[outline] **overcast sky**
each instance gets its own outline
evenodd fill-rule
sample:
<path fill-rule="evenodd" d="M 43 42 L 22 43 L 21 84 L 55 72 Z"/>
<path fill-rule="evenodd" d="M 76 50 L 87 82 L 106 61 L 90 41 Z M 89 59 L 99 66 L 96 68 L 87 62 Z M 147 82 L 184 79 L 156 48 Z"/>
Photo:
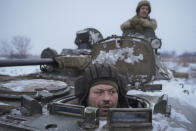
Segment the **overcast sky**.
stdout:
<path fill-rule="evenodd" d="M 10 41 L 13 36 L 20 35 L 29 37 L 31 40 L 32 48 L 31 53 L 36 54 L 40 54 L 43 49 L 49 47 L 55 49 L 60 53 L 62 48 L 76 48 L 74 41 L 76 35 L 76 31 L 91 27 L 98 29 L 103 34 L 104 38 L 114 34 L 121 35 L 120 25 L 128 19 L 134 16 L 136 7 L 139 0 L 0 0 L 0 40 Z M 196 51 L 196 0 L 150 0 L 152 8 L 151 17 L 157 19 L 158 26 L 156 33 L 159 38 L 161 38 L 163 43 L 161 51 L 172 51 L 174 50 L 178 53 L 182 53 L 187 51 L 194 52 Z"/>

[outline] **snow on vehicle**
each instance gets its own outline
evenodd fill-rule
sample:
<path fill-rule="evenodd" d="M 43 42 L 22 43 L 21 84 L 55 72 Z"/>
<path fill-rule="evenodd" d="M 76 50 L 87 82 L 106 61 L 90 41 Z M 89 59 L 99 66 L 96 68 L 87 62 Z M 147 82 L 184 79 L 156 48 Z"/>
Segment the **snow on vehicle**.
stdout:
<path fill-rule="evenodd" d="M 134 89 L 145 91 L 153 91 L 162 89 L 162 84 L 151 84 L 152 81 L 159 79 L 170 79 L 170 75 L 168 71 L 161 63 L 157 51 L 161 46 L 161 40 L 159 39 L 147 40 L 140 38 L 129 36 L 117 36 L 113 35 L 104 39 L 98 30 L 90 28 L 85 29 L 85 30 L 77 32 L 77 37 L 75 41 L 79 48 L 80 49 L 63 49 L 60 55 L 55 50 L 48 48 L 44 50 L 41 55 L 41 59 L 31 60 L 0 60 L 0 67 L 8 66 L 39 65 L 43 73 L 32 74 L 24 76 L 11 77 L 9 76 L 1 76 L 0 85 L 0 96 L 2 104 L 0 104 L 0 129 L 5 130 L 87 130 L 91 129 L 118 130 L 152 130 L 152 113 L 161 113 L 169 117 L 171 112 L 171 107 L 168 103 L 168 99 L 167 95 L 163 95 L 155 99 L 149 99 L 148 97 L 131 94 L 127 94 L 127 96 L 129 103 L 133 108 L 115 108 L 110 109 L 109 114 L 106 118 L 103 119 L 99 117 L 98 108 L 86 107 L 80 105 L 70 104 L 69 101 L 75 98 L 73 90 L 73 84 L 76 78 L 81 75 L 81 74 L 90 63 L 109 64 L 116 66 L 121 74 L 127 77 L 129 81 L 129 90 Z M 14 86 L 17 82 L 19 86 L 15 85 L 15 91 Z M 20 84 L 25 86 L 21 88 Z M 52 79 L 54 81 L 48 81 Z M 29 83 L 25 85 L 24 83 Z"/>

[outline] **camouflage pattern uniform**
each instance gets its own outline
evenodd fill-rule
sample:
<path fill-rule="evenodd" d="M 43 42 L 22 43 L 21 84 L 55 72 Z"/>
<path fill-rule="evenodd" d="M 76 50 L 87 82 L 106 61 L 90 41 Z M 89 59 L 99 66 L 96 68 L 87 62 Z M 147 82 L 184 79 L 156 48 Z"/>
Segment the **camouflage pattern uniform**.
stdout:
<path fill-rule="evenodd" d="M 133 18 L 128 20 L 121 25 L 121 30 L 123 31 L 123 35 L 130 35 L 138 33 L 141 34 L 145 35 L 146 37 L 150 37 L 155 38 L 155 33 L 154 31 L 156 30 L 157 26 L 156 20 L 155 19 L 151 19 L 149 16 L 149 15 L 151 11 L 151 6 L 149 2 L 145 0 L 139 2 L 137 7 L 136 9 L 136 13 L 137 13 Z M 143 18 L 138 15 L 140 8 L 144 5 L 150 6 L 149 7 L 149 13 L 147 17 Z"/>

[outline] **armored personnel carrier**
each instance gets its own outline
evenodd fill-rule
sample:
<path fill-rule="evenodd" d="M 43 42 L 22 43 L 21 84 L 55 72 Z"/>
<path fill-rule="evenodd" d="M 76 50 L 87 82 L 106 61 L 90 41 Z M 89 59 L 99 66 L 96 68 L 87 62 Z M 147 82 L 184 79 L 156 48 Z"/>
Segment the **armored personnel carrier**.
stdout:
<path fill-rule="evenodd" d="M 158 49 L 161 48 L 161 40 L 156 38 L 150 40 L 144 37 L 138 36 L 118 36 L 114 35 L 104 38 L 99 31 L 93 28 L 87 28 L 76 33 L 75 43 L 78 47 L 78 49 L 63 49 L 59 55 L 54 49 L 47 48 L 42 51 L 41 55 L 41 59 L 22 59 L 0 60 L 0 67 L 9 66 L 17 66 L 36 65 L 40 65 L 40 68 L 43 74 L 50 74 L 50 76 L 54 75 L 54 76 L 63 74 L 63 76 L 75 77 L 79 75 L 90 63 L 108 64 L 115 65 L 123 75 L 126 75 L 130 80 L 133 85 L 143 85 L 153 80 L 158 79 L 170 79 L 171 75 L 167 69 L 167 68 L 163 66 L 159 57 Z"/>
<path fill-rule="evenodd" d="M 114 65 L 122 75 L 126 76 L 129 82 L 128 89 L 136 89 L 146 91 L 162 90 L 162 84 L 151 84 L 151 81 L 158 79 L 169 79 L 170 77 L 166 69 L 162 67 L 159 58 L 158 50 L 161 46 L 161 39 L 154 39 L 150 41 L 143 38 L 139 38 L 131 36 L 118 36 L 114 35 L 103 39 L 101 33 L 95 29 L 88 28 L 77 32 L 77 36 L 75 42 L 78 46 L 78 49 L 64 49 L 59 55 L 55 50 L 48 48 L 41 53 L 41 59 L 31 60 L 0 60 L 0 67 L 9 66 L 40 65 L 41 73 L 15 77 L 1 76 L 0 85 L 0 96 L 2 104 L 0 104 L 0 129 L 3 130 L 59 130 L 122 130 L 152 130 L 152 113 L 161 113 L 169 116 L 171 111 L 171 107 L 168 103 L 167 94 L 153 100 L 143 96 L 133 95 L 127 95 L 128 101 L 132 108 L 111 108 L 107 117 L 103 118 L 99 117 L 98 108 L 90 107 L 86 107 L 70 103 L 68 102 L 76 98 L 73 88 L 75 80 L 82 74 L 89 64 L 105 64 Z M 34 86 L 25 85 L 22 91 L 12 90 L 8 87 L 9 83 L 16 83 L 19 81 L 26 82 L 29 80 L 34 80 L 33 82 L 38 84 Z M 46 83 L 42 85 L 43 81 Z"/>

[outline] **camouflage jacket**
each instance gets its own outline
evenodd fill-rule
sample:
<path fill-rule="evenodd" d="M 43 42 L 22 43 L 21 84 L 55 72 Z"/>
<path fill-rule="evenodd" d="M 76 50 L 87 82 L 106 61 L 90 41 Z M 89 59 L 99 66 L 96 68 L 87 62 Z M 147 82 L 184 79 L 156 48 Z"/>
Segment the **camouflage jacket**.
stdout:
<path fill-rule="evenodd" d="M 154 19 L 149 18 L 151 17 L 144 18 L 140 17 L 136 15 L 137 16 L 135 16 L 131 19 L 128 20 L 121 25 L 121 30 L 122 30 L 124 34 L 130 33 L 134 34 L 135 33 L 140 33 L 146 35 L 146 32 L 150 33 L 154 36 L 155 36 L 154 31 L 156 30 L 157 26 L 156 20 Z"/>

